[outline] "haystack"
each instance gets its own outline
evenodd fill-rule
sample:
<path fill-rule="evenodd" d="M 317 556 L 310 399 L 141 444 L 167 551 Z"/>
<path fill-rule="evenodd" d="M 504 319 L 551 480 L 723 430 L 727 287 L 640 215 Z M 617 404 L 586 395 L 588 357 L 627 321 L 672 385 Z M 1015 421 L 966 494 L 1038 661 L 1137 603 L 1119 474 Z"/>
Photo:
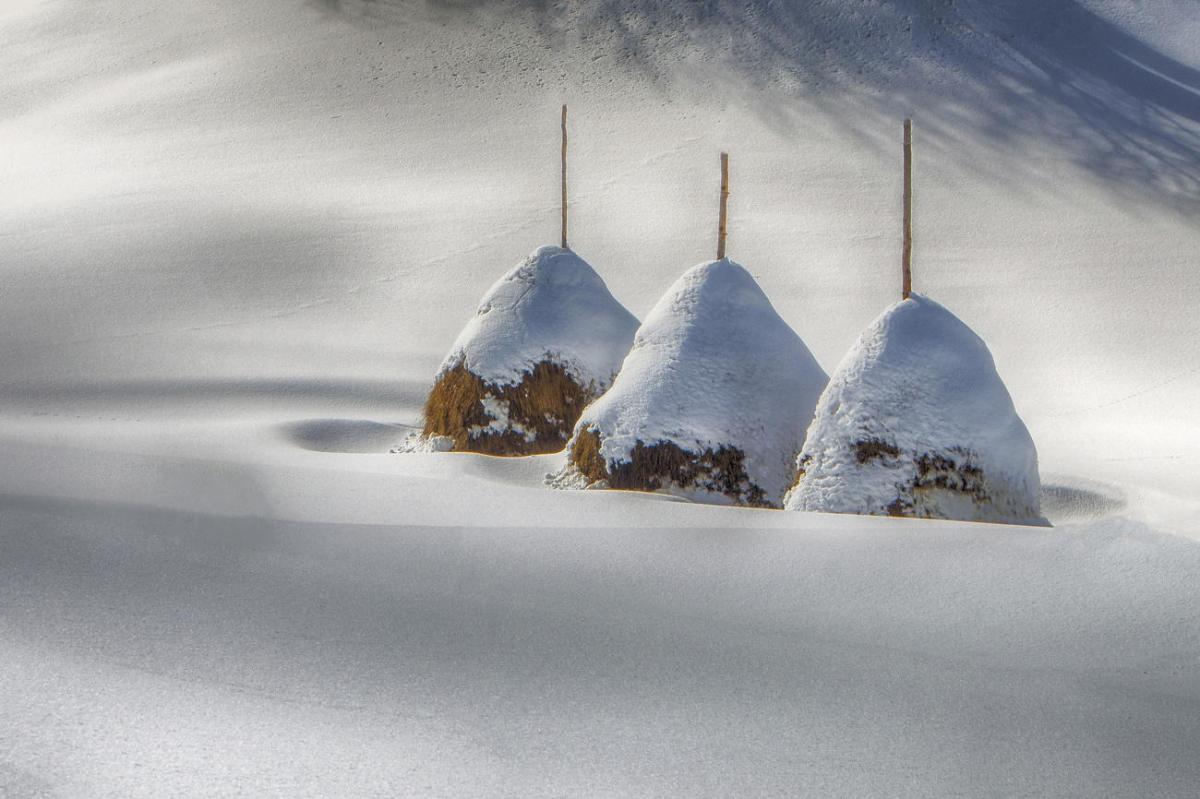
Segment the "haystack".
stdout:
<path fill-rule="evenodd" d="M 820 400 L 798 464 L 798 480 L 784 502 L 788 509 L 798 510 L 1045 525 L 1039 506 L 1040 485 L 1036 450 L 983 341 L 950 311 L 930 299 L 913 293 L 878 316 L 836 370 Z"/>
<path fill-rule="evenodd" d="M 610 385 L 632 343 L 638 322 L 612 295 L 594 269 L 569 249 L 543 246 L 496 282 L 483 297 L 476 315 L 462 331 L 442 365 L 425 406 L 424 437 L 450 441 L 450 449 L 498 455 L 523 455 L 561 451 L 584 407 Z"/>
<path fill-rule="evenodd" d="M 748 271 L 730 260 L 722 259 L 691 268 L 661 298 L 639 330 L 634 344 L 610 390 L 584 410 L 569 446 L 567 466 L 556 484 L 667 492 L 703 501 L 758 506 L 778 506 L 792 475 L 794 460 L 827 377 L 799 336 L 782 320 Z"/>

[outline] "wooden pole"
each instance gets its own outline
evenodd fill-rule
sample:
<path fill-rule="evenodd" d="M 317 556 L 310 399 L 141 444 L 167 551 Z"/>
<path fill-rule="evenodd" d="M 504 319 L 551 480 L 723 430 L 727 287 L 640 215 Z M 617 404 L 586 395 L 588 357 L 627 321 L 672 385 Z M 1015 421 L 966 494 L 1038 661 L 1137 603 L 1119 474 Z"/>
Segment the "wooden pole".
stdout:
<path fill-rule="evenodd" d="M 721 151 L 720 155 L 721 173 L 721 184 L 717 252 L 717 260 L 722 260 L 725 256 L 727 231 L 727 202 L 729 194 L 729 158 L 727 153 Z"/>
<path fill-rule="evenodd" d="M 903 129 L 903 240 L 902 263 L 902 298 L 906 299 L 910 297 L 912 289 L 912 271 L 911 266 L 912 252 L 912 119 L 905 119 Z"/>
<path fill-rule="evenodd" d="M 567 198 L 567 106 L 563 103 L 561 111 L 561 248 L 568 249 L 567 228 L 568 215 Z"/>

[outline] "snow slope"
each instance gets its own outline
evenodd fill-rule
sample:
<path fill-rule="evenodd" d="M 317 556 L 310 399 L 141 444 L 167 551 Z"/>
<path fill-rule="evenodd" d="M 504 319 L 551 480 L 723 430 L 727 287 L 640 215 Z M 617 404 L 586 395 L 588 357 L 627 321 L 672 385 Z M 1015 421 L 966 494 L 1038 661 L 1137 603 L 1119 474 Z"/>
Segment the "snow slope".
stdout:
<path fill-rule="evenodd" d="M 1193 795 L 1198 776 L 1197 509 L 1200 387 L 1196 199 L 1200 194 L 1200 14 L 1191 0 L 891 0 L 579 3 L 280 0 L 272 3 L 21 0 L 0 4 L 0 794 L 21 796 L 304 795 Z M 384 455 L 415 424 L 432 376 L 502 260 L 553 238 L 558 228 L 558 121 L 561 102 L 571 104 L 574 241 L 625 307 L 642 317 L 677 276 L 669 265 L 702 261 L 712 240 L 713 154 L 727 148 L 736 156 L 729 244 L 827 369 L 898 291 L 899 119 L 916 117 L 916 288 L 946 304 L 986 342 L 1039 451 L 1050 530 L 698 507 L 653 496 L 546 491 L 540 483 L 562 460 Z"/>
<path fill-rule="evenodd" d="M 699 264 L 682 274 L 650 311 L 611 388 L 586 408 L 576 424 L 576 435 L 591 430 L 600 436 L 599 454 L 611 471 L 617 464 L 629 462 L 637 445 L 653 446 L 667 441 L 694 455 L 727 447 L 741 451 L 748 484 L 762 493 L 765 501 L 778 506 L 794 472 L 794 464 L 818 398 L 828 378 L 796 332 L 781 319 L 747 269 L 729 259 Z M 726 499 L 719 492 L 694 485 L 669 485 L 664 490 L 711 501 Z"/>
<path fill-rule="evenodd" d="M 885 310 L 867 329 L 836 370 L 821 398 L 797 463 L 802 475 L 785 500 L 788 509 L 842 513 L 896 514 L 915 517 L 1025 524 L 1043 524 L 1039 504 L 1040 483 L 1036 447 L 1013 405 L 985 343 L 946 308 L 915 293 Z"/>

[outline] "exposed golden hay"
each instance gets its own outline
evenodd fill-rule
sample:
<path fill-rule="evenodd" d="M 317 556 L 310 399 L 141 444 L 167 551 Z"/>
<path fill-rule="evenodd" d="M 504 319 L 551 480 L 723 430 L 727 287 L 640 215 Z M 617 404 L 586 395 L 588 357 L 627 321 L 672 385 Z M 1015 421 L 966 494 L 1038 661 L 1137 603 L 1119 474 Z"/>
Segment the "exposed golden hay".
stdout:
<path fill-rule="evenodd" d="M 695 454 L 669 441 L 660 441 L 648 446 L 639 440 L 626 460 L 606 462 L 600 453 L 601 437 L 595 429 L 588 428 L 579 432 L 572 443 L 568 458 L 571 464 L 592 483 L 604 481 L 611 489 L 655 491 L 671 486 L 687 489 L 701 489 L 725 495 L 737 504 L 758 507 L 776 507 L 765 496 L 763 490 L 751 481 L 745 470 L 743 450 L 725 445 Z"/>
<path fill-rule="evenodd" d="M 425 436 L 444 436 L 453 440 L 453 450 L 512 456 L 550 453 L 562 450 L 582 410 L 598 394 L 595 385 L 580 386 L 561 365 L 544 360 L 524 374 L 520 382 L 514 385 L 499 385 L 485 382 L 462 363 L 447 371 L 435 383 L 424 406 Z M 486 398 L 507 409 L 508 419 L 495 420 L 483 403 Z"/>
<path fill-rule="evenodd" d="M 812 455 L 802 455 L 799 459 L 796 465 L 796 471 L 785 493 L 785 497 L 789 493 L 798 485 L 807 472 L 807 469 L 811 463 L 812 459 Z"/>
<path fill-rule="evenodd" d="M 568 458 L 570 463 L 591 483 L 595 483 L 608 480 L 609 476 L 604 460 L 600 453 L 600 435 L 592 429 L 588 428 L 579 432 L 572 441 Z"/>

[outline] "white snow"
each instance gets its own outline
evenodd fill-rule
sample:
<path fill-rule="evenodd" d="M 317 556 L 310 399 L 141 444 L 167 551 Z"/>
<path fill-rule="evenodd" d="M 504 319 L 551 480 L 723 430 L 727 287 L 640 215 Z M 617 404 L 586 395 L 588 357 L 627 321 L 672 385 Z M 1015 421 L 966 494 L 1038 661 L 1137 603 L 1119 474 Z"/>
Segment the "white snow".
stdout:
<path fill-rule="evenodd" d="M 515 385 L 539 363 L 547 359 L 564 367 L 581 386 L 602 390 L 610 384 L 631 344 L 639 322 L 611 294 L 597 271 L 572 251 L 547 245 L 540 248 L 498 280 L 484 295 L 475 316 L 467 323 L 444 360 L 437 376 L 465 362 L 468 369 L 486 382 L 498 385 Z M 501 432 L 508 427 L 508 410 L 488 408 Z"/>
<path fill-rule="evenodd" d="M 1200 775 L 1196 749 L 1200 546 L 1121 518 L 1075 520 L 1054 530 L 720 508 L 634 493 L 546 491 L 537 478 L 559 458 L 503 459 L 457 454 L 398 456 L 310 452 L 269 440 L 256 422 L 224 423 L 181 414 L 154 422 L 5 422 L 0 573 L 2 783 L 18 796 L 57 792 L 68 796 L 257 795 L 457 796 L 647 795 L 994 795 L 997 789 L 1025 795 L 1187 795 Z"/>
<path fill-rule="evenodd" d="M 762 489 L 769 501 L 778 505 L 793 473 L 793 464 L 827 376 L 796 332 L 781 318 L 749 272 L 738 263 L 725 259 L 697 265 L 683 274 L 658 301 L 639 330 L 632 348 L 610 390 L 586 408 L 576 425 L 576 432 L 590 429 L 600 433 L 600 454 L 609 464 L 628 460 L 638 441 L 650 446 L 665 440 L 696 454 L 723 446 L 740 448 L 745 456 L 744 465 L 750 481 Z M 721 495 L 694 487 L 671 485 L 664 490 L 695 498 L 720 501 Z"/>
<path fill-rule="evenodd" d="M 789 510 L 886 515 L 894 504 L 916 517 L 1032 524 L 1040 523 L 1038 462 L 1035 444 L 1017 413 L 985 343 L 946 308 L 916 293 L 886 309 L 867 329 L 836 370 L 820 399 L 797 465 L 805 472 L 785 500 Z"/>
<path fill-rule="evenodd" d="M 487 3 L 20 0 L 0 4 L 0 796 L 240 796 L 1195 796 L 1200 768 L 1200 270 L 1197 4 L 1191 0 L 725 3 Z M 546 491 L 540 482 L 562 457 L 502 459 L 455 453 L 386 455 L 418 422 L 432 376 L 502 262 L 558 236 L 558 106 L 570 103 L 572 246 L 598 266 L 613 294 L 643 319 L 684 265 L 711 257 L 716 153 L 732 150 L 731 247 L 823 365 L 837 364 L 899 288 L 899 120 L 916 117 L 916 283 L 983 337 L 1037 445 L 1050 529 L 709 507 L 647 493 Z"/>

